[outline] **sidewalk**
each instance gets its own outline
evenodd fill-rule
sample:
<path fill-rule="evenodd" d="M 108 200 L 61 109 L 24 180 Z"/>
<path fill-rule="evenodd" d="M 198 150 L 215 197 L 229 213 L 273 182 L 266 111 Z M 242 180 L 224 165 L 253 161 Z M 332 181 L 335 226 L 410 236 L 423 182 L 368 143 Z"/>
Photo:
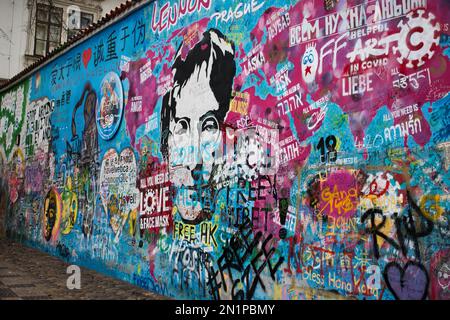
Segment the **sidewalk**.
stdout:
<path fill-rule="evenodd" d="M 122 281 L 108 277 L 81 267 L 81 290 L 69 290 L 65 284 L 69 276 L 66 271 L 69 264 L 39 251 L 5 239 L 0 239 L 0 300 L 59 300 L 63 299 L 72 300 L 126 300 L 161 300 L 168 299 Z"/>

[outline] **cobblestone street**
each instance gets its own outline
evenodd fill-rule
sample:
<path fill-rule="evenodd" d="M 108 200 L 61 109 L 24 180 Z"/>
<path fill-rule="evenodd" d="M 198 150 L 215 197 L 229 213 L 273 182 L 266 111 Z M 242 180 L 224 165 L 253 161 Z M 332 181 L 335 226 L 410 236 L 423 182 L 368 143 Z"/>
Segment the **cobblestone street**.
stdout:
<path fill-rule="evenodd" d="M 69 265 L 61 260 L 21 244 L 2 239 L 0 239 L 0 300 L 60 300 L 64 299 L 71 300 L 161 300 L 168 299 L 122 281 L 111 278 L 85 268 L 81 268 L 81 289 L 69 290 L 66 285 L 68 275 L 66 271 Z"/>

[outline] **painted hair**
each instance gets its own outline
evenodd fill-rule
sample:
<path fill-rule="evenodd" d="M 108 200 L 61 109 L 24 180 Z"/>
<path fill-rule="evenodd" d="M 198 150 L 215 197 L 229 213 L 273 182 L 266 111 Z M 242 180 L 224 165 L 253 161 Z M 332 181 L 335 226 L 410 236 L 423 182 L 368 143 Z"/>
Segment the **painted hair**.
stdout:
<path fill-rule="evenodd" d="M 209 85 L 219 105 L 219 109 L 215 114 L 219 122 L 223 122 L 228 111 L 232 93 L 233 80 L 236 73 L 236 67 L 234 59 L 234 44 L 228 41 L 222 33 L 215 29 L 210 29 L 203 33 L 203 38 L 190 50 L 184 60 L 181 54 L 183 43 L 178 49 L 175 60 L 172 67 L 174 74 L 174 84 L 172 89 L 167 92 L 163 98 L 161 113 L 161 151 L 164 157 L 167 155 L 169 128 L 170 121 L 176 116 L 176 101 L 175 97 L 186 84 L 191 77 L 199 77 L 198 73 L 202 71 L 201 65 L 206 63 L 206 76 L 209 77 Z"/>

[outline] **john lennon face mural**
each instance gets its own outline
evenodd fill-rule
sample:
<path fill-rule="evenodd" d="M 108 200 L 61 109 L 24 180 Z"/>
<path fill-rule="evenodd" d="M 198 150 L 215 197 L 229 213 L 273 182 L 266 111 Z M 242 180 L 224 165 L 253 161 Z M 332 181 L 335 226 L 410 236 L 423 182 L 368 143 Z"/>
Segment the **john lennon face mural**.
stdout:
<path fill-rule="evenodd" d="M 203 39 L 192 48 L 184 60 L 181 55 L 181 46 L 178 52 L 172 67 L 174 74 L 174 86 L 164 97 L 161 114 L 161 128 L 169 128 L 161 134 L 161 149 L 169 164 L 169 171 L 175 190 L 174 204 L 184 223 L 196 224 L 209 216 L 209 209 L 206 204 L 207 199 L 213 199 L 211 184 L 212 178 L 216 169 L 215 160 L 218 151 L 222 143 L 222 134 L 220 128 L 228 110 L 231 98 L 232 85 L 236 70 L 234 58 L 234 45 L 228 41 L 220 31 L 211 29 L 203 34 Z"/>

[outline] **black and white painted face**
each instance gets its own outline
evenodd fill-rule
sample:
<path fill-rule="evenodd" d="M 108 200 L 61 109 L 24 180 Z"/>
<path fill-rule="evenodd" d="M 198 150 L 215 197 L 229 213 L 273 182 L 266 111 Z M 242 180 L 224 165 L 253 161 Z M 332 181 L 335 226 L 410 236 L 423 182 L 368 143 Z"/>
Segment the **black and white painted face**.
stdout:
<path fill-rule="evenodd" d="M 176 103 L 175 117 L 170 120 L 170 134 L 168 139 L 170 168 L 172 181 L 176 189 L 175 203 L 182 218 L 187 222 L 197 220 L 203 208 L 202 201 L 202 194 L 207 187 L 214 167 L 216 153 L 222 142 L 220 130 L 220 124 L 216 114 L 219 109 L 219 105 L 209 84 L 210 78 L 206 75 L 210 74 L 206 63 L 203 63 L 183 87 L 174 90 Z"/>

